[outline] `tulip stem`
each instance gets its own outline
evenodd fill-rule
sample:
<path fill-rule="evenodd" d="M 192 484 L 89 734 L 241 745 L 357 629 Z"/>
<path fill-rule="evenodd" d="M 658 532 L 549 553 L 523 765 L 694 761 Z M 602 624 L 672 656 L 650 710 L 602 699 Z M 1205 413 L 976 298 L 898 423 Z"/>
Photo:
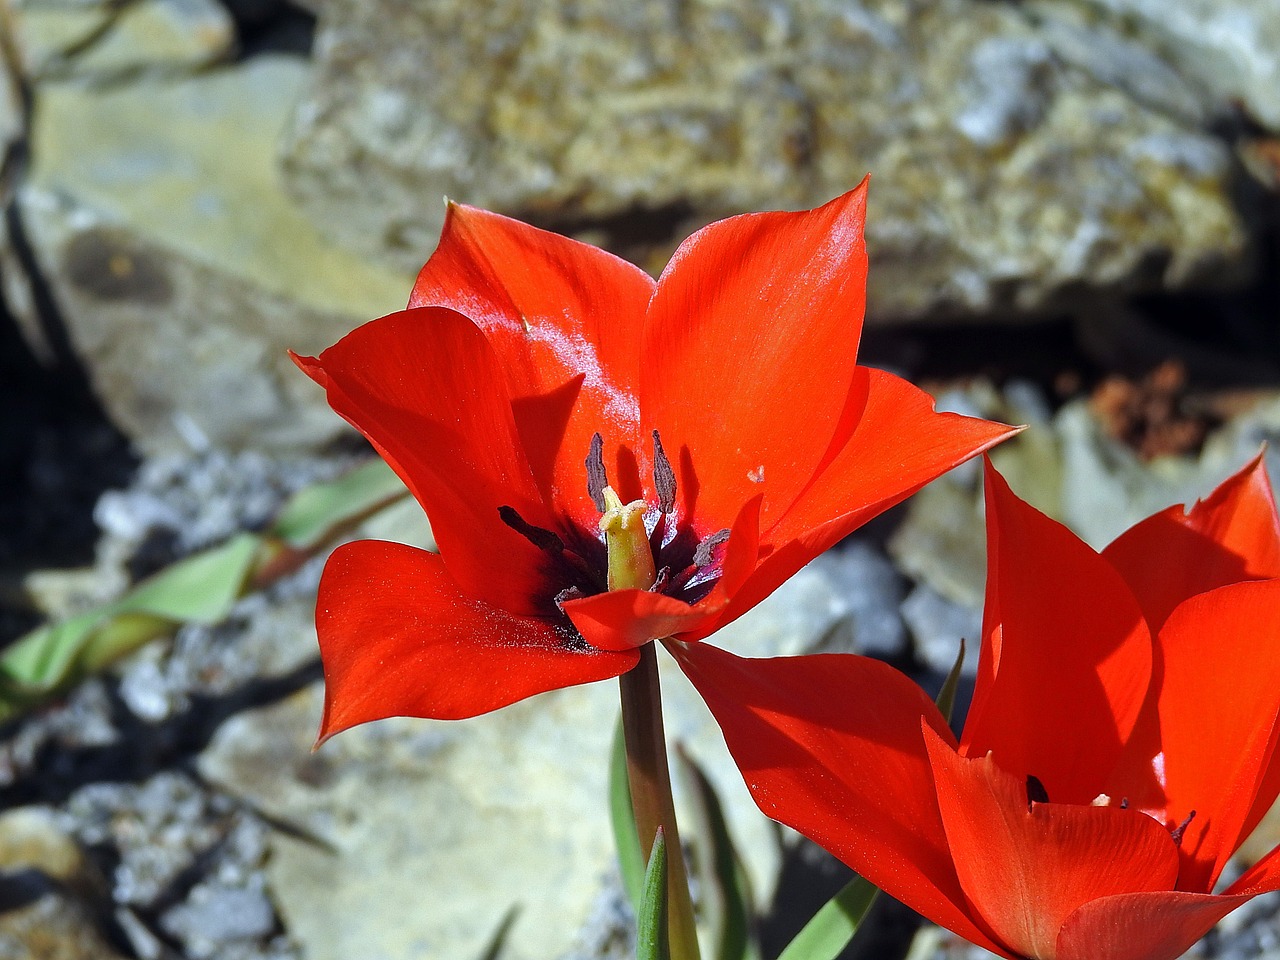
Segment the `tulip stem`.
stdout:
<path fill-rule="evenodd" d="M 623 730 L 632 803 L 641 850 L 650 850 L 659 827 L 663 828 L 668 856 L 667 877 L 670 960 L 700 960 L 692 905 L 674 809 L 661 708 L 661 698 L 655 644 L 649 643 L 640 648 L 640 662 L 620 678 Z"/>

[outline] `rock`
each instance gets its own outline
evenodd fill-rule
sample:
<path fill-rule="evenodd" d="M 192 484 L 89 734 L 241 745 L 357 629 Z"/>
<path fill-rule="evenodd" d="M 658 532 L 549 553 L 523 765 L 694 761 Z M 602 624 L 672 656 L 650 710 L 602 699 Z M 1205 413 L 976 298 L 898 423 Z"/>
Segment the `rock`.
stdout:
<path fill-rule="evenodd" d="M 637 210 L 655 214 L 648 250 L 669 251 L 674 240 L 661 227 L 689 209 L 685 229 L 729 212 L 813 205 L 851 188 L 868 169 L 876 174 L 868 223 L 873 313 L 878 320 L 1039 311 L 1084 288 L 1177 286 L 1225 280 L 1241 262 L 1245 236 L 1228 197 L 1230 158 L 1224 144 L 1150 108 L 1060 56 L 1020 6 L 949 0 L 923 7 L 905 0 L 876 0 L 830 5 L 758 0 L 728 8 L 717 2 L 486 4 L 482 10 L 460 0 L 415 6 L 388 0 L 330 0 L 321 17 L 315 81 L 293 116 L 285 154 L 288 185 L 305 207 L 345 243 L 409 270 L 419 266 L 434 244 L 444 210 L 429 199 L 442 194 L 542 222 L 615 225 Z M 1136 77 L 1152 59 L 1148 52 L 1124 74 Z"/>
<path fill-rule="evenodd" d="M 1201 86 L 1214 112 L 1225 112 L 1236 103 L 1254 119 L 1273 131 L 1280 131 L 1280 2 L 1276 0 L 1234 0 L 1230 4 L 1209 0 L 1186 0 L 1173 7 L 1159 0 L 1067 0 L 1071 4 L 1093 10 L 1116 27 L 1144 40 L 1184 77 Z"/>
<path fill-rule="evenodd" d="M 194 70 L 228 58 L 234 51 L 236 29 L 226 9 L 213 0 L 147 0 L 126 4 L 97 3 L 69 5 L 51 0 L 18 0 L 16 41 L 24 56 L 28 73 L 35 79 L 71 78 L 94 83 L 116 82 L 141 73 L 169 73 Z"/>
<path fill-rule="evenodd" d="M 49 808 L 32 806 L 11 809 L 0 815 L 0 873 L 9 873 L 22 870 L 36 870 L 49 879 L 72 885 L 83 885 L 89 882 L 89 871 L 82 851 L 75 841 L 61 826 L 55 813 Z"/>
<path fill-rule="evenodd" d="M 603 683 L 557 691 L 472 720 L 451 722 L 399 719 L 365 725 L 339 735 L 312 753 L 323 693 L 317 684 L 277 704 L 237 715 L 224 724 L 199 759 L 200 774 L 286 827 L 273 835 L 267 878 L 287 928 L 312 960 L 365 956 L 384 959 L 478 956 L 510 907 L 521 905 L 505 955 L 512 960 L 552 959 L 606 939 L 617 916 L 618 883 L 607 813 L 605 772 L 619 696 L 613 683 Z M 670 741 L 681 741 L 714 780 L 762 904 L 768 902 L 779 857 L 777 832 L 753 805 L 707 710 L 675 667 L 663 671 L 666 724 Z M 809 568 L 715 639 L 726 648 L 745 655 L 803 652 L 849 610 L 820 569 Z"/>
<path fill-rule="evenodd" d="M 276 133 L 307 75 L 307 64 L 293 57 L 261 56 L 238 66 L 188 79 L 140 82 L 97 91 L 62 84 L 43 86 L 33 141 L 34 169 L 20 193 L 20 214 L 70 334 L 111 417 L 147 452 L 190 450 L 193 445 L 283 451 L 326 442 L 344 429 L 314 386 L 290 362 L 284 350 L 319 351 L 362 321 L 402 306 L 412 278 L 374 267 L 334 246 L 280 191 L 274 163 Z"/>
<path fill-rule="evenodd" d="M 902 615 L 912 635 L 917 658 L 935 672 L 945 675 L 951 670 L 959 653 L 961 640 L 965 641 L 965 657 L 961 672 L 966 676 L 976 676 L 982 624 L 982 609 L 957 603 L 948 599 L 926 584 L 921 584 L 916 587 L 902 604 Z"/>
<path fill-rule="evenodd" d="M 200 960 L 215 956 L 229 944 L 257 941 L 272 934 L 277 922 L 273 908 L 261 889 L 253 887 L 228 887 L 217 884 L 201 883 L 196 886 L 184 903 L 166 912 L 162 920 L 163 929 L 183 943 L 188 956 Z"/>
<path fill-rule="evenodd" d="M 864 542 L 854 540 L 815 558 L 809 570 L 822 573 L 835 589 L 835 606 L 832 617 L 849 619 L 848 650 L 884 659 L 902 656 L 906 648 L 906 629 L 897 611 L 905 592 L 902 578 L 879 550 Z M 834 651 L 841 649 L 838 643 L 828 641 L 824 647 Z"/>
<path fill-rule="evenodd" d="M 1203 127 L 1211 118 L 1215 104 L 1207 103 L 1202 90 L 1184 76 L 1152 48 L 1123 29 L 1124 25 L 1102 15 L 1088 1 L 1033 0 L 1022 5 L 1036 23 L 1045 42 L 1057 56 L 1092 76 L 1104 85 L 1118 88 L 1143 105 L 1193 127 Z"/>
<path fill-rule="evenodd" d="M 195 866 L 197 857 L 210 855 L 231 829 L 232 812 L 225 799 L 211 797 L 183 773 L 160 773 L 139 785 L 104 782 L 89 784 L 72 795 L 63 814 L 64 822 L 85 846 L 110 846 L 120 858 L 111 875 L 112 897 L 117 903 L 137 907 L 152 907 L 181 875 Z"/>
<path fill-rule="evenodd" d="M 13 808 L 0 815 L 0 958 L 16 960 L 116 960 L 121 956 L 108 945 L 94 921 L 94 908 L 101 880 L 87 862 L 80 847 L 59 822 L 54 810 L 44 807 Z"/>
<path fill-rule="evenodd" d="M 124 960 L 123 956 L 106 940 L 94 922 L 92 911 L 84 904 L 67 894 L 30 876 L 20 878 L 21 888 L 14 888 L 14 880 L 2 877 L 5 899 L 15 898 L 20 905 L 0 911 L 0 958 L 7 960 Z"/>

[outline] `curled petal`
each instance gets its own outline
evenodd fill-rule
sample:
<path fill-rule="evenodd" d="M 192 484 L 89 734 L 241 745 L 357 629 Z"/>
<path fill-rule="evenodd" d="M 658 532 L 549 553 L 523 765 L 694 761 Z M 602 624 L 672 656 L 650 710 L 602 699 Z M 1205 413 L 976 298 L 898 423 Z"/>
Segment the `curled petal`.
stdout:
<path fill-rule="evenodd" d="M 1160 891 L 1117 895 L 1097 899 L 1083 905 L 1066 919 L 1058 936 L 1056 960 L 1097 960 L 1102 957 L 1112 960 L 1176 960 L 1228 913 L 1248 900 L 1250 896 L 1217 896 L 1176 891 Z"/>
<path fill-rule="evenodd" d="M 621 446 L 647 457 L 638 429 L 637 395 L 641 336 L 654 281 L 640 269 L 600 249 L 478 208 L 450 203 L 439 247 L 418 276 L 409 306 L 445 306 L 465 315 L 482 328 L 499 357 L 509 382 L 521 438 L 543 493 L 583 526 L 593 524 L 596 513 L 586 489 L 583 464 L 593 432 L 600 431 L 606 442 L 606 458 L 616 487 L 627 500 L 642 494 L 634 485 L 635 476 L 647 477 L 647 469 L 623 469 L 618 459 Z"/>
<path fill-rule="evenodd" d="M 903 500 L 946 471 L 1017 433 L 1019 428 L 934 410 L 934 398 L 898 377 L 879 369 L 858 367 L 850 393 L 849 415 L 856 419 L 844 445 L 778 522 L 761 534 L 763 556 L 747 581 L 734 593 L 720 623 L 727 623 L 759 603 L 803 566 L 869 520 Z"/>
<path fill-rule="evenodd" d="M 369 439 L 406 484 L 429 515 L 435 537 L 451 575 L 466 592 L 513 613 L 545 615 L 544 554 L 503 522 L 498 508 L 509 505 L 528 523 L 549 529 L 557 526 L 533 479 L 515 430 L 505 376 L 499 359 L 480 330 L 465 317 L 447 309 L 407 310 L 366 323 L 314 358 L 294 357 L 300 367 L 325 388 L 331 407 Z"/>
<path fill-rule="evenodd" d="M 1001 770 L 990 757 L 963 759 L 931 729 L 924 732 L 937 790 L 937 800 L 950 849 L 962 887 L 973 907 L 1005 945 L 1020 956 L 1054 960 L 1059 932 L 1065 919 L 1084 903 L 1113 894 L 1172 889 L 1178 877 L 1178 856 L 1168 831 L 1143 813 L 1112 807 L 1030 802 L 1026 780 Z"/>
<path fill-rule="evenodd" d="M 611 591 L 580 599 L 564 602 L 564 611 L 589 645 L 602 650 L 631 650 L 653 640 L 696 629 L 716 613 L 724 601 L 710 597 L 694 606 L 670 596 L 634 589 Z"/>
<path fill-rule="evenodd" d="M 1157 630 L 1180 602 L 1207 590 L 1242 581 L 1280 578 L 1280 519 L 1261 454 L 1188 510 L 1176 505 L 1142 521 L 1116 539 L 1102 553 L 1124 577 L 1140 603 L 1152 630 Z"/>
<path fill-rule="evenodd" d="M 945 742 L 953 742 L 943 719 L 929 698 L 905 676 L 878 660 L 843 654 L 761 659 L 741 659 L 706 643 L 667 645 L 714 715 L 756 804 L 768 815 L 808 836 L 876 885 L 930 919 L 995 952 L 1011 956 L 971 915 L 947 846 L 921 732 L 921 723 Z"/>
<path fill-rule="evenodd" d="M 585 650 L 549 621 L 510 614 L 461 592 L 437 556 L 410 546 L 378 541 L 357 541 L 340 546 L 329 559 L 320 583 L 316 620 L 326 681 L 321 740 L 359 723 L 394 716 L 455 719 L 482 714 L 542 692 L 620 675 L 639 662 L 635 651 L 609 652 Z"/>
<path fill-rule="evenodd" d="M 865 305 L 865 184 L 815 210 L 744 215 L 717 222 L 695 233 L 679 248 L 662 275 L 647 315 L 641 358 L 640 405 L 646 423 L 659 428 L 680 482 L 681 509 L 702 519 L 710 529 L 728 526 L 742 503 L 763 492 L 762 527 L 769 527 L 809 482 L 828 449 L 842 414 L 853 374 Z"/>

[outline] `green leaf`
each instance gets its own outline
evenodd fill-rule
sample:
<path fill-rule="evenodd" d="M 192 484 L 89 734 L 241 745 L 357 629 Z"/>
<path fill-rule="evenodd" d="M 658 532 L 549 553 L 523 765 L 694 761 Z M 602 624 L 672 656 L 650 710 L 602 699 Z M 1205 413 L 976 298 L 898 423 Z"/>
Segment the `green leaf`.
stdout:
<path fill-rule="evenodd" d="M 253 534 L 242 532 L 219 546 L 184 559 L 143 581 L 113 605 L 114 611 L 146 613 L 176 622 L 216 623 L 225 618 L 244 589 L 261 541 Z"/>
<path fill-rule="evenodd" d="M 609 780 L 609 810 L 623 885 L 634 910 L 639 908 L 644 883 L 645 863 L 636 828 L 629 783 L 624 736 L 621 717 L 615 729 L 610 761 Z"/>
<path fill-rule="evenodd" d="M 2 699 L 6 701 L 40 697 L 56 689 L 69 672 L 79 651 L 88 637 L 104 620 L 107 615 L 106 610 L 96 610 L 59 623 L 43 626 L 25 635 L 5 650 L 0 661 L 0 685 L 3 689 Z"/>
<path fill-rule="evenodd" d="M 952 716 L 959 681 L 965 656 L 965 640 L 961 638 L 957 657 L 942 686 L 935 701 L 945 720 L 950 723 Z"/>
<path fill-rule="evenodd" d="M 697 860 L 702 895 L 701 904 L 706 923 L 712 932 L 715 960 L 753 960 L 757 955 L 751 936 L 752 898 L 749 878 L 733 841 L 723 807 L 712 783 L 690 754 L 680 745 L 676 746 L 679 768 L 694 808 L 697 841 L 703 848 Z"/>
<path fill-rule="evenodd" d="M 643 888 L 637 916 L 637 960 L 669 960 L 667 920 L 667 864 L 663 829 L 659 827 L 657 831 L 643 882 Z"/>
<path fill-rule="evenodd" d="M 113 603 L 59 623 L 42 627 L 24 636 L 0 654 L 0 721 L 75 683 L 182 622 L 214 623 L 223 620 L 244 588 L 258 551 L 260 539 L 248 533 L 235 536 L 224 544 L 185 559 L 147 579 Z"/>
<path fill-rule="evenodd" d="M 841 891 L 818 911 L 780 955 L 778 960 L 834 960 L 847 946 L 873 903 L 879 890 L 863 878 L 855 876 Z"/>
<path fill-rule="evenodd" d="M 393 500 L 407 496 L 408 492 L 401 480 L 381 458 L 376 458 L 329 482 L 313 485 L 299 491 L 288 501 L 272 526 L 271 532 L 296 549 L 306 549 L 317 546 L 332 535 L 336 528 L 355 522 Z"/>

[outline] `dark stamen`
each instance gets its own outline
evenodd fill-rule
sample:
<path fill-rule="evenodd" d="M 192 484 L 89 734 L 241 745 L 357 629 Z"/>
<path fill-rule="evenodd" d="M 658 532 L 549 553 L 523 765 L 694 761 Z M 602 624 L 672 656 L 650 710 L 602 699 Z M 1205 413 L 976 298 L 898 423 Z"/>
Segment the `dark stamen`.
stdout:
<path fill-rule="evenodd" d="M 1040 780 L 1036 777 L 1032 775 L 1028 775 L 1026 779 L 1026 787 L 1028 802 L 1028 806 L 1032 803 L 1049 803 L 1049 797 L 1045 788 Z"/>
<path fill-rule="evenodd" d="M 674 509 L 677 486 L 675 474 L 665 453 L 660 439 L 658 430 L 654 429 L 652 435 L 654 446 L 654 481 L 659 500 L 660 511 L 664 514 L 670 514 Z"/>
<path fill-rule="evenodd" d="M 1192 810 L 1182 822 L 1175 828 L 1171 832 L 1171 837 L 1176 846 L 1180 846 L 1184 832 L 1196 815 L 1196 811 Z"/>
<path fill-rule="evenodd" d="M 1121 810 L 1127 810 L 1129 806 L 1129 799 L 1126 797 L 1122 797 L 1119 806 Z"/>
<path fill-rule="evenodd" d="M 697 547 L 694 554 L 694 565 L 698 567 L 705 567 L 712 563 L 714 549 L 728 540 L 731 531 L 726 528 L 718 531 L 705 538 Z"/>
<path fill-rule="evenodd" d="M 607 476 L 603 458 L 603 439 L 600 433 L 596 431 L 591 438 L 588 456 L 585 461 L 588 491 L 598 512 L 604 513 L 606 507 L 603 491 L 607 484 Z"/>
<path fill-rule="evenodd" d="M 499 515 L 504 523 L 523 536 L 541 550 L 556 553 L 562 553 L 565 549 L 565 545 L 559 536 L 552 531 L 532 525 L 525 521 L 514 508 L 505 505 L 498 508 Z"/>

